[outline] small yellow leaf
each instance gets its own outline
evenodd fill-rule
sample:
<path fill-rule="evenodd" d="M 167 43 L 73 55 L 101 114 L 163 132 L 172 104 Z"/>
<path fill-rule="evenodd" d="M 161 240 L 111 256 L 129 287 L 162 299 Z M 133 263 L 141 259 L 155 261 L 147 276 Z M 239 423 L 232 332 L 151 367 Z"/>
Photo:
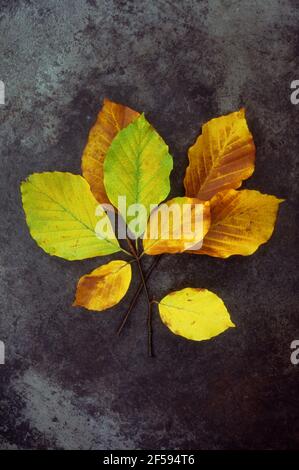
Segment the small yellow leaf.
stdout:
<path fill-rule="evenodd" d="M 164 297 L 159 304 L 159 313 L 164 324 L 175 334 L 191 340 L 197 341 L 208 340 L 218 335 L 231 327 L 235 327 L 234 323 L 231 321 L 230 316 L 221 298 L 212 292 L 206 289 L 186 288 L 179 291 L 173 292 Z"/>
<path fill-rule="evenodd" d="M 192 251 L 191 253 L 205 254 L 216 257 L 226 258 L 232 255 L 250 255 L 256 251 L 260 245 L 268 241 L 273 232 L 279 205 L 283 200 L 271 195 L 263 194 L 257 191 L 251 190 L 244 190 L 238 191 L 231 189 L 217 194 L 210 200 L 211 216 L 211 226 L 204 240 L 202 248 L 197 252 Z"/>
<path fill-rule="evenodd" d="M 82 156 L 82 171 L 83 175 L 88 182 L 95 197 L 101 203 L 110 203 L 106 193 L 103 181 L 103 165 L 105 156 L 109 147 L 117 133 L 124 128 L 140 115 L 139 113 L 123 105 L 115 103 L 106 99 L 94 125 L 90 131 L 87 143 Z"/>
<path fill-rule="evenodd" d="M 189 162 L 184 181 L 186 195 L 190 197 L 196 197 L 203 200 L 209 200 L 214 194 L 225 189 L 236 188 L 240 187 L 242 181 L 248 178 L 254 172 L 255 148 L 252 135 L 248 128 L 245 116 L 245 109 L 230 114 L 213 119 L 203 125 L 202 133 L 188 152 Z"/>
<path fill-rule="evenodd" d="M 94 270 L 90 273 L 81 277 L 77 285 L 76 298 L 73 305 L 85 307 L 86 309 L 100 311 L 107 309 L 117 304 L 125 295 L 129 287 L 131 280 L 131 265 L 125 261 L 119 260 L 114 260 Z"/>
<path fill-rule="evenodd" d="M 144 252 L 149 255 L 157 255 L 163 253 L 180 253 L 197 245 L 199 249 L 201 247 L 203 238 L 206 234 L 210 225 L 210 213 L 209 202 L 205 201 L 201 201 L 195 198 L 181 197 L 177 197 L 166 202 L 153 211 L 149 219 L 146 232 L 143 241 Z"/>

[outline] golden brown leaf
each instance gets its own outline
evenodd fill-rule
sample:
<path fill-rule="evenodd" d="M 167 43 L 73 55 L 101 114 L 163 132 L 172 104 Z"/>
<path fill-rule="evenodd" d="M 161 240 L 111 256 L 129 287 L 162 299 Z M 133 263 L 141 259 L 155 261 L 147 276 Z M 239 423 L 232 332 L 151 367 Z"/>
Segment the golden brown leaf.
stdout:
<path fill-rule="evenodd" d="M 103 165 L 105 156 L 110 145 L 118 132 L 136 119 L 139 115 L 139 113 L 126 106 L 115 103 L 106 99 L 94 125 L 90 131 L 87 143 L 82 156 L 82 172 L 84 177 L 88 182 L 95 197 L 100 203 L 110 203 L 106 193 L 103 181 Z"/>
<path fill-rule="evenodd" d="M 163 253 L 181 253 L 197 245 L 201 246 L 202 241 L 210 226 L 210 211 L 209 202 L 205 201 L 201 201 L 195 198 L 182 197 L 178 197 L 168 201 L 153 211 L 149 219 L 145 236 L 143 242 L 144 252 L 149 255 L 157 255 Z"/>
<path fill-rule="evenodd" d="M 204 240 L 202 248 L 196 253 L 201 254 L 205 254 L 216 257 L 226 258 L 232 255 L 250 255 L 256 251 L 260 245 L 268 241 L 273 232 L 279 205 L 283 200 L 271 195 L 263 194 L 257 191 L 251 190 L 245 190 L 237 191 L 232 189 L 218 193 L 210 200 L 211 218 L 211 226 Z"/>
<path fill-rule="evenodd" d="M 90 273 L 81 277 L 77 285 L 76 298 L 73 305 L 76 306 L 81 306 L 90 310 L 101 311 L 116 305 L 125 295 L 129 287 L 131 280 L 131 265 L 125 261 L 119 260 L 114 260 L 94 270 Z"/>
<path fill-rule="evenodd" d="M 230 114 L 213 119 L 203 125 L 202 133 L 188 152 L 189 162 L 184 181 L 186 195 L 190 197 L 196 197 L 203 200 L 209 200 L 214 194 L 225 189 L 240 187 L 242 180 L 247 179 L 254 172 L 255 151 L 255 147 L 252 136 L 248 128 L 245 116 L 245 109 Z"/>

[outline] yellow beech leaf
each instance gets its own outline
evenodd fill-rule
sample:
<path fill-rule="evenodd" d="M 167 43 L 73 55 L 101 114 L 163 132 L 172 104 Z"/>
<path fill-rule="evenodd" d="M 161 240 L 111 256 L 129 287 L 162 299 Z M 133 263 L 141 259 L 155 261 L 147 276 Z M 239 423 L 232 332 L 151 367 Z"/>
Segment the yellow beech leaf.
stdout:
<path fill-rule="evenodd" d="M 260 245 L 268 241 L 273 232 L 279 205 L 283 200 L 271 195 L 263 194 L 254 190 L 245 190 L 237 191 L 232 189 L 218 193 L 210 200 L 211 218 L 211 226 L 204 240 L 202 248 L 196 253 L 205 254 L 216 257 L 226 258 L 232 255 L 250 255 L 256 251 Z"/>
<path fill-rule="evenodd" d="M 203 125 L 202 133 L 188 152 L 189 162 L 184 181 L 184 184 L 187 196 L 194 197 L 204 200 L 209 200 L 214 194 L 225 189 L 236 188 L 240 187 L 242 181 L 251 176 L 254 170 L 255 152 L 255 147 L 252 135 L 248 128 L 245 116 L 245 109 L 230 114 L 213 119 Z"/>
<path fill-rule="evenodd" d="M 166 198 L 170 190 L 169 176 L 173 166 L 172 158 L 168 151 L 168 147 L 160 136 L 142 114 L 132 123 L 118 133 L 108 150 L 104 163 L 104 184 L 110 201 L 119 211 L 125 220 L 131 232 L 137 238 L 143 234 L 146 228 L 146 224 L 153 205 L 157 205 Z M 124 204 L 120 203 L 119 198 L 125 199 Z"/>
<path fill-rule="evenodd" d="M 131 280 L 131 265 L 125 261 L 119 260 L 114 260 L 94 270 L 90 273 L 81 277 L 77 286 L 76 296 L 73 306 L 81 306 L 90 310 L 101 311 L 116 305 L 125 295 L 129 287 Z"/>
<path fill-rule="evenodd" d="M 116 103 L 104 98 L 104 103 L 95 123 L 90 131 L 87 143 L 82 156 L 82 171 L 83 175 L 90 185 L 92 191 L 97 200 L 101 203 L 110 203 L 106 193 L 103 181 L 103 162 L 108 149 L 112 141 L 118 132 L 139 116 L 139 113 L 126 106 Z"/>
<path fill-rule="evenodd" d="M 235 326 L 231 320 L 228 312 L 221 298 L 207 289 L 186 288 L 179 291 L 173 292 L 164 297 L 159 304 L 159 313 L 164 324 L 175 334 L 194 341 L 207 340 L 216 336 L 223 332 L 227 329 Z"/>
<path fill-rule="evenodd" d="M 90 191 L 89 185 L 82 176 L 59 172 L 32 173 L 21 185 L 23 207 L 26 215 L 26 220 L 32 237 L 43 250 L 50 254 L 69 260 L 77 260 L 110 254 L 121 250 L 112 228 L 109 219 Z"/>
<path fill-rule="evenodd" d="M 203 238 L 206 234 L 210 225 L 210 213 L 209 202 L 205 201 L 201 201 L 195 198 L 181 197 L 177 197 L 166 202 L 153 211 L 149 219 L 146 232 L 143 241 L 144 252 L 149 255 L 155 255 L 163 253 L 180 253 L 192 247 L 201 248 Z"/>

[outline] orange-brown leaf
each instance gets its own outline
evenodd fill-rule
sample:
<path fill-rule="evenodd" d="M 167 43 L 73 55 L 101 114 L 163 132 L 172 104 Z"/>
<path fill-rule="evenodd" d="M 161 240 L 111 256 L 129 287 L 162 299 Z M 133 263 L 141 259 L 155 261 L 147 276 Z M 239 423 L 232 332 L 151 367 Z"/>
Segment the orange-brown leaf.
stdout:
<path fill-rule="evenodd" d="M 87 143 L 82 156 L 82 172 L 84 177 L 88 182 L 95 197 L 100 203 L 110 203 L 104 187 L 103 178 L 103 165 L 105 156 L 109 147 L 117 133 L 122 129 L 126 127 L 138 117 L 139 113 L 126 106 L 115 103 L 105 98 L 104 103 L 95 123 L 90 131 Z"/>
<path fill-rule="evenodd" d="M 121 260 L 115 260 L 98 268 L 97 268 L 90 273 L 81 277 L 77 285 L 76 298 L 73 306 L 81 306 L 90 310 L 101 311 L 116 305 L 125 295 L 129 287 L 131 280 L 131 265 L 125 261 Z"/>
<path fill-rule="evenodd" d="M 271 195 L 263 194 L 257 191 L 251 190 L 245 190 L 237 191 L 232 189 L 218 193 L 210 200 L 211 218 L 211 226 L 205 238 L 201 249 L 195 253 L 202 254 L 206 254 L 215 257 L 226 258 L 232 255 L 250 255 L 256 251 L 260 245 L 268 241 L 273 232 L 279 205 L 283 200 Z"/>
<path fill-rule="evenodd" d="M 189 249 L 198 249 L 201 247 L 203 238 L 206 234 L 210 225 L 210 206 L 208 201 L 201 201 L 195 198 L 181 197 L 177 197 L 166 202 L 153 211 L 149 219 L 146 232 L 143 241 L 144 252 L 149 255 L 156 255 L 164 253 L 181 253 Z"/>
<path fill-rule="evenodd" d="M 248 128 L 245 116 L 245 109 L 227 115 L 212 119 L 203 125 L 202 133 L 188 152 L 189 162 L 184 181 L 186 195 L 190 197 L 196 197 L 202 200 L 208 200 L 219 191 L 231 188 L 239 188 L 243 180 L 248 178 L 254 172 L 255 151 L 255 147 L 252 136 Z"/>

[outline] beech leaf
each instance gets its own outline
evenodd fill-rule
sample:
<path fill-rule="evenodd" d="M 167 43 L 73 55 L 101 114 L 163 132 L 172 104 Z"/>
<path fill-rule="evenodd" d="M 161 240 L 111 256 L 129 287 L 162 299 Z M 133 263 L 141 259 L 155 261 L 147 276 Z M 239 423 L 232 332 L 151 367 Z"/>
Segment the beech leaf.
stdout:
<path fill-rule="evenodd" d="M 208 200 L 218 192 L 228 188 L 239 188 L 243 181 L 251 176 L 254 170 L 255 152 L 255 147 L 252 136 L 248 128 L 245 116 L 245 109 L 230 114 L 213 119 L 203 125 L 202 133 L 188 152 L 189 162 L 184 181 L 186 195 L 190 197 L 196 197 L 203 200 Z"/>
<path fill-rule="evenodd" d="M 263 194 L 258 191 L 252 190 L 244 190 L 238 191 L 231 189 L 216 194 L 210 201 L 211 217 L 211 226 L 204 240 L 202 248 L 198 252 L 192 251 L 191 253 L 205 254 L 216 257 L 226 258 L 232 255 L 241 255 L 245 256 L 250 255 L 256 251 L 260 245 L 268 241 L 273 232 L 279 205 L 283 200 L 271 195 Z"/>
<path fill-rule="evenodd" d="M 135 213 L 131 215 L 127 214 L 126 208 L 119 207 L 118 201 L 118 197 L 126 197 L 126 207 L 136 204 L 142 204 L 147 212 L 140 215 L 138 223 L 135 227 L 129 227 L 132 233 L 137 237 L 144 232 L 151 204 L 158 204 L 167 197 L 170 190 L 170 185 L 169 176 L 173 166 L 172 158 L 168 151 L 168 147 L 160 136 L 142 114 L 131 124 L 117 134 L 108 151 L 104 163 L 104 182 L 107 194 L 111 202 L 114 206 L 118 206 L 118 210 L 128 224 L 136 217 Z"/>
<path fill-rule="evenodd" d="M 126 106 L 113 102 L 108 99 L 104 99 L 103 107 L 99 113 L 96 121 L 90 131 L 87 143 L 82 156 L 82 173 L 84 177 L 88 182 L 95 197 L 101 203 L 110 203 L 104 186 L 103 165 L 105 156 L 110 145 L 114 138 L 120 130 L 124 128 L 140 115 L 139 113 Z"/>
<path fill-rule="evenodd" d="M 214 293 L 206 289 L 192 288 L 186 288 L 179 291 L 173 292 L 165 296 L 159 303 L 159 312 L 163 323 L 175 334 L 191 340 L 197 341 L 208 340 L 218 335 L 228 329 L 235 326 L 222 300 Z"/>
<path fill-rule="evenodd" d="M 149 219 L 143 242 L 144 252 L 149 255 L 156 255 L 164 253 L 181 253 L 195 246 L 200 245 L 210 226 L 210 213 L 209 202 L 205 201 L 201 201 L 195 198 L 182 197 L 178 197 L 170 200 L 153 211 Z M 189 222 L 190 227 L 186 227 L 186 222 Z M 191 220 L 189 220 L 189 210 L 191 214 Z M 174 208 L 174 212 L 170 211 Z"/>
<path fill-rule="evenodd" d="M 102 210 L 101 220 L 106 228 L 105 234 L 96 230 L 98 219 L 96 215 L 97 207 L 101 208 L 95 199 L 86 180 L 79 175 L 59 172 L 32 173 L 21 185 L 23 207 L 26 215 L 26 220 L 32 237 L 43 250 L 50 254 L 69 260 L 77 260 L 111 254 L 121 249 L 113 231 L 108 216 Z M 100 240 L 99 236 L 105 237 Z"/>
<path fill-rule="evenodd" d="M 76 296 L 73 306 L 81 306 L 90 310 L 101 311 L 114 306 L 119 303 L 121 299 L 125 296 L 130 284 L 132 275 L 131 264 L 122 260 L 115 260 L 97 268 L 90 273 L 81 277 L 77 286 Z"/>

